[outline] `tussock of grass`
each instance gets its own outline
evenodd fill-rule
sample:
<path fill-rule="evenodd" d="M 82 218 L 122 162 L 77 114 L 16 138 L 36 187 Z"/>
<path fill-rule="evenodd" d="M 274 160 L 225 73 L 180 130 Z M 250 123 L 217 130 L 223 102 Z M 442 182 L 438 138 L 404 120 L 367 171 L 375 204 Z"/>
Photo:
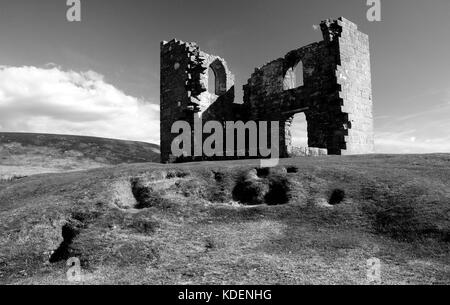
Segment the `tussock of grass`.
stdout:
<path fill-rule="evenodd" d="M 265 202 L 271 205 L 285 204 L 288 203 L 291 197 L 291 186 L 289 180 L 285 176 L 279 175 L 274 175 L 269 177 L 269 190 L 265 197 Z"/>
<path fill-rule="evenodd" d="M 268 191 L 268 185 L 264 181 L 247 179 L 246 177 L 239 177 L 233 190 L 233 199 L 244 204 L 253 205 L 258 205 L 264 203 L 265 197 Z"/>

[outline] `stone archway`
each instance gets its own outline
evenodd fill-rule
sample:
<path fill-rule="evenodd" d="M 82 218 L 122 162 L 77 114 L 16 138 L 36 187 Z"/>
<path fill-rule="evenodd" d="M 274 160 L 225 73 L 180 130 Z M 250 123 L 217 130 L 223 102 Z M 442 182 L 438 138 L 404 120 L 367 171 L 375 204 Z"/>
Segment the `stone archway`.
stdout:
<path fill-rule="evenodd" d="M 285 120 L 284 127 L 284 136 L 285 150 L 288 156 L 302 155 L 306 154 L 308 147 L 308 124 L 307 117 L 305 112 L 299 112 L 294 114 Z"/>
<path fill-rule="evenodd" d="M 213 72 L 214 78 L 215 79 L 213 83 L 214 85 L 214 89 L 208 88 L 210 93 L 213 93 L 218 96 L 225 94 L 227 91 L 227 79 L 226 70 L 222 62 L 218 59 L 216 59 L 209 65 L 209 69 Z M 210 84 L 209 80 L 207 84 Z M 209 75 L 208 78 L 210 77 Z"/>
<path fill-rule="evenodd" d="M 284 76 L 283 83 L 283 89 L 284 91 L 298 88 L 303 86 L 304 84 L 304 77 L 303 75 L 304 71 L 303 67 L 303 63 L 300 59 L 299 61 L 287 70 Z"/>

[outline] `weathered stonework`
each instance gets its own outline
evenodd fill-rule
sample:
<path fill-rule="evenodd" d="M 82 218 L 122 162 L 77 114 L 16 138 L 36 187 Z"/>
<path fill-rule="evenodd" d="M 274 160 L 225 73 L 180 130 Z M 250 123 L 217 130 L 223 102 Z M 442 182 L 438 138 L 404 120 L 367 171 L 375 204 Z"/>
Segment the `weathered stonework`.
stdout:
<path fill-rule="evenodd" d="M 216 120 L 226 119 L 224 115 L 228 113 L 230 119 L 233 113 L 234 91 L 234 77 L 230 72 L 225 61 L 220 57 L 203 53 L 195 43 L 187 43 L 175 39 L 168 42 L 161 42 L 161 81 L 160 85 L 161 97 L 160 103 L 161 157 L 162 162 L 170 162 L 175 160 L 171 157 L 171 144 L 176 135 L 171 133 L 171 125 L 178 120 L 183 120 L 193 124 L 195 117 L 200 117 L 204 120 L 212 117 Z M 214 72 L 216 83 L 215 94 L 208 92 L 208 75 L 207 70 L 210 66 Z"/>
<path fill-rule="evenodd" d="M 174 161 L 170 154 L 171 143 L 176 134 L 170 134 L 173 122 L 180 120 L 192 122 L 196 116 L 202 118 L 203 122 L 213 120 L 221 122 L 230 121 L 280 121 L 280 155 L 285 158 L 295 153 L 290 140 L 290 127 L 293 115 L 304 111 L 308 125 L 308 147 L 304 155 L 317 155 L 330 154 L 334 155 L 372 153 L 374 148 L 369 40 L 367 35 L 360 32 L 355 24 L 343 18 L 335 20 L 325 20 L 320 24 L 324 40 L 289 52 L 283 57 L 275 60 L 255 70 L 244 87 L 244 99 L 243 104 L 234 103 L 234 78 L 223 59 L 200 51 L 196 43 L 186 43 L 176 40 L 161 43 L 161 162 L 170 162 Z M 303 68 L 303 86 L 294 87 L 295 79 L 294 69 L 301 61 Z M 208 75 L 207 70 L 210 66 L 214 72 L 216 81 L 214 94 L 207 91 Z"/>

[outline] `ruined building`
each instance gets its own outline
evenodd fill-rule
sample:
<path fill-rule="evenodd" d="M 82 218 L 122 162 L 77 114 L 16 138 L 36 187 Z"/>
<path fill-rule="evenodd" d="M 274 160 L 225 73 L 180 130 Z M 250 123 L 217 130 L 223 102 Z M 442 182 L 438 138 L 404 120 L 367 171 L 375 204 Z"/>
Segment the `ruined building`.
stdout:
<path fill-rule="evenodd" d="M 161 43 L 161 158 L 162 162 L 173 162 L 178 160 L 171 155 L 172 140 L 178 135 L 170 133 L 172 125 L 175 121 L 182 120 L 193 124 L 194 118 L 201 117 L 203 122 L 213 120 L 221 122 L 230 121 L 279 121 L 279 147 L 281 157 L 288 157 L 292 152 L 290 130 L 292 118 L 297 113 L 304 112 L 307 122 L 308 143 L 309 149 L 324 154 L 335 155 L 372 153 L 374 148 L 369 40 L 367 35 L 359 31 L 355 24 L 342 17 L 336 20 L 325 20 L 320 25 L 324 40 L 291 51 L 282 57 L 257 68 L 244 87 L 244 101 L 240 103 L 234 100 L 234 77 L 223 58 L 205 53 L 194 43 L 187 43 L 176 40 Z M 294 70 L 300 63 L 303 67 L 303 84 L 296 88 Z M 213 70 L 215 77 L 215 90 L 208 90 L 208 67 Z"/>

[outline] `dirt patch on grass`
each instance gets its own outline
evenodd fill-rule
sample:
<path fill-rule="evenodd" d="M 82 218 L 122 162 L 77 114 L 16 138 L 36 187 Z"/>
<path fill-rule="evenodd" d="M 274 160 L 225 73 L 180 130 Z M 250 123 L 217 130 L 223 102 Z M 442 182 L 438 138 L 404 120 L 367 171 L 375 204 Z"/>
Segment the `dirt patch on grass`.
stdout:
<path fill-rule="evenodd" d="M 131 181 L 131 190 L 133 195 L 136 200 L 136 204 L 133 208 L 139 209 L 143 209 L 151 207 L 156 207 L 169 208 L 171 205 L 170 201 L 162 196 L 163 192 L 155 189 L 151 182 L 146 181 L 141 178 L 133 178 Z"/>
<path fill-rule="evenodd" d="M 298 171 L 298 167 L 294 166 L 290 166 L 286 167 L 287 174 L 288 173 L 297 173 Z"/>
<path fill-rule="evenodd" d="M 340 189 L 334 189 L 331 193 L 328 203 L 331 205 L 337 205 L 343 202 L 345 198 L 346 195 L 344 190 Z"/>

